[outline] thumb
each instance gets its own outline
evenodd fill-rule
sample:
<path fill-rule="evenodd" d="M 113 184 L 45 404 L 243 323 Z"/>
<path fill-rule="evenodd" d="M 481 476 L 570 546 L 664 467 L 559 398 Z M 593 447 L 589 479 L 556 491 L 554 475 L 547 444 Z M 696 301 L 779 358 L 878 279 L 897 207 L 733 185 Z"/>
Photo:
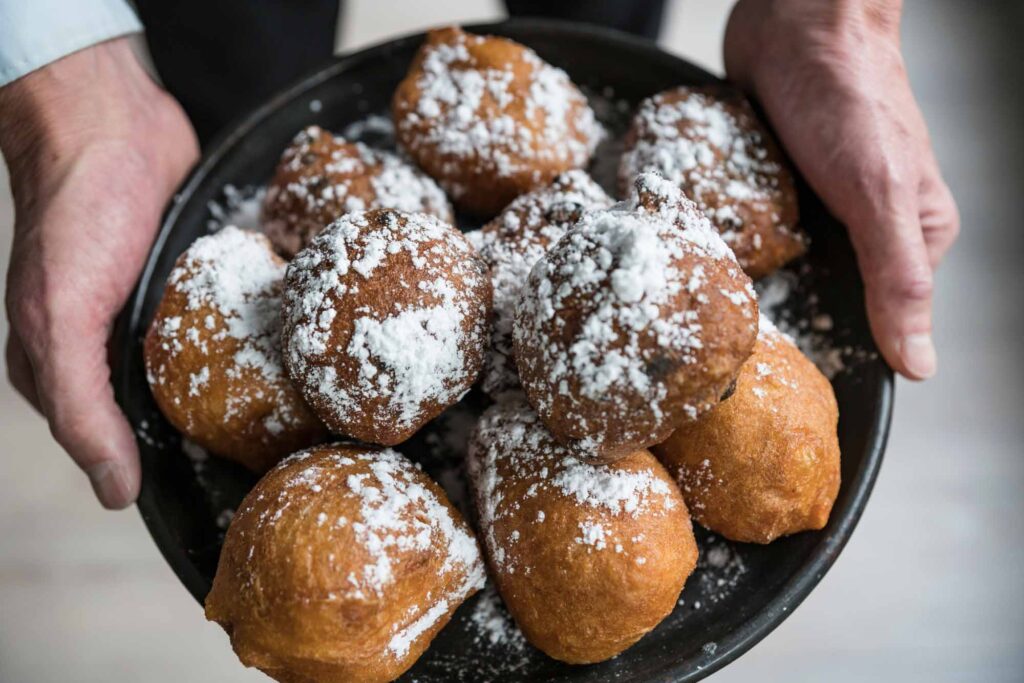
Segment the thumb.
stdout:
<path fill-rule="evenodd" d="M 114 401 L 107 358 L 105 326 L 99 325 L 97 329 L 89 322 L 70 320 L 52 327 L 43 334 L 29 334 L 33 339 L 24 346 L 32 367 L 40 405 L 55 439 L 87 475 L 100 502 L 107 508 L 118 509 L 128 506 L 137 498 L 141 481 L 137 445 L 129 423 Z"/>

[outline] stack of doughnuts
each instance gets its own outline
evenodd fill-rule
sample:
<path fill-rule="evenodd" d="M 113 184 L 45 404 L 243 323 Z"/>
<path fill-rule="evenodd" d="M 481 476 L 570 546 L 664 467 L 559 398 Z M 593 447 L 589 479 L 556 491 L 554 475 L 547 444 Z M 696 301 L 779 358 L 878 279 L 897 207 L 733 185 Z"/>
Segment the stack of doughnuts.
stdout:
<path fill-rule="evenodd" d="M 180 433 L 209 451 L 264 475 L 238 508 L 228 528 L 206 614 L 225 628 L 241 661 L 281 681 L 390 681 L 409 669 L 458 608 L 490 578 L 527 639 L 549 656 L 575 665 L 606 660 L 626 650 L 670 614 L 698 560 L 691 519 L 727 539 L 758 544 L 825 525 L 839 488 L 838 412 L 830 384 L 790 340 L 761 315 L 752 282 L 804 252 L 793 181 L 780 150 L 741 94 L 722 88 L 679 88 L 645 99 L 636 114 L 619 168 L 622 199 L 618 204 L 585 171 L 603 131 L 582 92 L 560 71 L 514 41 L 449 28 L 431 32 L 391 102 L 399 153 L 385 152 L 310 126 L 285 149 L 262 204 L 262 234 L 227 227 L 197 240 L 177 261 L 144 341 L 147 376 L 158 407 Z M 464 452 L 474 511 L 469 525 L 417 463 L 390 449 L 409 440 L 478 385 L 484 406 Z M 485 222 L 467 235 L 455 227 L 452 206 Z"/>

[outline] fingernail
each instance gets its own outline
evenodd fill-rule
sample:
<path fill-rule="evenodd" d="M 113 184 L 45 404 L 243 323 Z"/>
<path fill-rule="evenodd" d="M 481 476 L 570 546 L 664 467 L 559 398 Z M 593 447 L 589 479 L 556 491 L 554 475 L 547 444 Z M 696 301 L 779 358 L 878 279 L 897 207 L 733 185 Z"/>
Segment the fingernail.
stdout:
<path fill-rule="evenodd" d="M 121 509 L 132 503 L 132 490 L 126 469 L 123 465 L 112 461 L 104 461 L 88 469 L 87 473 L 95 493 L 103 506 L 109 509 Z"/>
<path fill-rule="evenodd" d="M 927 333 L 906 335 L 901 341 L 901 356 L 905 366 L 909 373 L 920 379 L 928 379 L 936 373 L 937 367 L 937 358 L 931 335 Z"/>

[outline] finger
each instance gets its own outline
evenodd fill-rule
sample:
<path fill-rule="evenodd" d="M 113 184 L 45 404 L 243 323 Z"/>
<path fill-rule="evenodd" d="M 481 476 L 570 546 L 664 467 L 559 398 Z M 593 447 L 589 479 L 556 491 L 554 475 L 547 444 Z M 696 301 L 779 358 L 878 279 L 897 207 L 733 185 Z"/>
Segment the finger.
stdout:
<path fill-rule="evenodd" d="M 908 88 L 903 93 L 905 100 L 904 110 L 910 118 L 909 135 L 917 138 L 916 146 L 920 181 L 918 191 L 919 217 L 931 268 L 933 273 L 958 236 L 960 229 L 959 212 L 954 198 L 942 175 L 924 116 Z"/>
<path fill-rule="evenodd" d="M 879 193 L 864 204 L 866 210 L 848 225 L 865 283 L 867 309 L 873 334 L 882 354 L 893 369 L 911 379 L 920 380 L 930 378 L 937 371 L 937 358 L 931 334 L 932 324 L 932 273 L 927 249 L 918 216 L 916 193 L 905 190 L 899 179 L 885 179 Z"/>
<path fill-rule="evenodd" d="M 930 265 L 934 271 L 957 238 L 960 231 L 960 220 L 958 208 L 950 190 L 942 179 L 937 164 L 931 164 L 922 179 L 920 191 L 920 218 Z"/>
<path fill-rule="evenodd" d="M 30 362 L 20 342 L 12 331 L 8 336 L 5 353 L 8 377 L 10 383 L 29 403 L 36 411 L 41 413 L 40 403 Z"/>
<path fill-rule="evenodd" d="M 99 500 L 107 508 L 120 509 L 134 502 L 138 494 L 141 478 L 137 447 L 131 427 L 114 401 L 106 355 L 106 330 L 93 330 L 91 324 L 77 322 L 74 316 L 68 316 L 58 325 L 50 325 L 44 334 L 36 334 L 34 339 L 26 339 L 25 349 L 34 369 L 40 404 L 47 418 L 54 437 L 88 476 Z"/>

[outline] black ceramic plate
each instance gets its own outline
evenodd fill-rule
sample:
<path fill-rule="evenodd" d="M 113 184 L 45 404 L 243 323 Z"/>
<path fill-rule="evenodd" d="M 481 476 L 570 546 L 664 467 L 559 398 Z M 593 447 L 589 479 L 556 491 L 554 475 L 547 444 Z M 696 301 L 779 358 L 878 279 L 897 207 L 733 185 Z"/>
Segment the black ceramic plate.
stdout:
<path fill-rule="evenodd" d="M 407 677 L 419 681 L 463 680 L 696 681 L 736 658 L 771 631 L 803 600 L 833 563 L 856 525 L 879 469 L 891 414 L 893 381 L 890 370 L 876 357 L 863 311 L 863 294 L 852 251 L 843 231 L 806 188 L 801 188 L 802 221 L 814 240 L 808 257 L 792 270 L 799 275 L 799 291 L 782 315 L 803 319 L 808 311 L 826 311 L 835 324 L 821 334 L 831 345 L 853 350 L 858 362 L 832 380 L 840 407 L 839 439 L 842 451 L 842 487 L 828 526 L 820 532 L 798 534 L 766 546 L 733 545 L 700 533 L 702 560 L 673 614 L 631 649 L 609 662 L 580 668 L 560 664 L 531 649 L 490 643 L 473 623 L 474 599 L 465 604 Z M 151 534 L 171 566 L 198 601 L 204 600 L 214 574 L 225 524 L 223 509 L 233 509 L 254 481 L 252 476 L 229 464 L 212 459 L 197 465 L 182 453 L 180 437 L 158 414 L 145 380 L 141 342 L 175 258 L 208 227 L 211 203 L 221 199 L 224 185 L 257 186 L 267 181 L 282 149 L 298 129 L 314 122 L 336 131 L 372 112 L 383 112 L 423 37 L 417 34 L 339 58 L 251 114 L 213 145 L 173 200 L 137 288 L 120 318 L 113 347 L 119 355 L 113 377 L 118 399 L 138 432 L 143 468 L 143 486 L 138 505 Z M 468 28 L 472 31 L 504 35 L 530 46 L 592 93 L 613 92 L 625 111 L 641 99 L 673 85 L 714 82 L 712 75 L 645 42 L 619 33 L 547 21 L 522 20 Z M 402 450 L 431 470 L 438 455 L 429 436 L 406 443 Z"/>

